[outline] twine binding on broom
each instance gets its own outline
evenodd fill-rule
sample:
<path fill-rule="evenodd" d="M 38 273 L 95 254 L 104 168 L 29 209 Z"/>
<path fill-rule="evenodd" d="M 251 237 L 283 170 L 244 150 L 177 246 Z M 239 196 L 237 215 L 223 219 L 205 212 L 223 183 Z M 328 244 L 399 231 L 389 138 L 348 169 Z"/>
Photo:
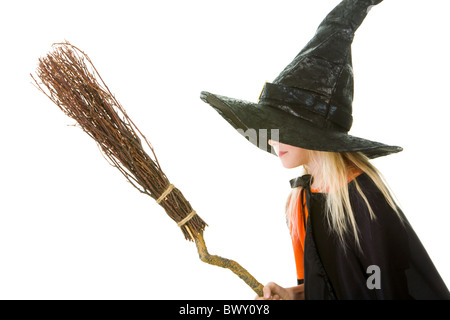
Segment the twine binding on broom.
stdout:
<path fill-rule="evenodd" d="M 184 219 L 177 223 L 178 227 L 182 227 L 185 224 L 196 215 L 196 211 L 194 210 L 188 215 L 187 215 Z"/>
<path fill-rule="evenodd" d="M 184 225 L 190 220 L 197 214 L 195 210 L 192 210 L 187 216 L 177 223 L 178 227 L 180 227 L 180 228 Z M 169 185 L 167 188 L 160 196 L 156 201 L 158 204 L 168 196 L 168 194 L 176 187 L 172 184 L 169 184 Z M 190 233 L 189 231 L 191 230 L 188 230 L 189 234 Z M 191 237 L 192 238 L 193 238 L 192 234 Z"/>
<path fill-rule="evenodd" d="M 173 190 L 174 186 L 173 184 L 170 184 L 168 187 L 161 195 L 156 201 L 158 204 Z"/>

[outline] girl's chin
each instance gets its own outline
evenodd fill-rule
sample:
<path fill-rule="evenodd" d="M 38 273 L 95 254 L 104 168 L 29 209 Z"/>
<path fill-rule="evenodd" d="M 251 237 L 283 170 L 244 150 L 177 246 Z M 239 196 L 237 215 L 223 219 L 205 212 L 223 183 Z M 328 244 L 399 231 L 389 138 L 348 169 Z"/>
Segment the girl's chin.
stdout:
<path fill-rule="evenodd" d="M 290 169 L 298 167 L 298 165 L 294 165 L 289 163 L 286 163 L 282 162 L 283 167 L 287 169 Z"/>

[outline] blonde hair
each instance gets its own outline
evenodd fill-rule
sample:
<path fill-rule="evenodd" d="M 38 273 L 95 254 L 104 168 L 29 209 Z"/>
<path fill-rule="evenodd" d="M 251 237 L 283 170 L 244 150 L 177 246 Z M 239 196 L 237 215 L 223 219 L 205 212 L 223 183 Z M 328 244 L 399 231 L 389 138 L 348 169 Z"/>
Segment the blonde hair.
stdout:
<path fill-rule="evenodd" d="M 305 171 L 313 176 L 314 180 L 318 183 L 317 188 L 326 194 L 326 215 L 328 224 L 330 228 L 337 236 L 344 248 L 346 247 L 345 238 L 347 234 L 353 233 L 356 246 L 360 249 L 359 232 L 351 204 L 348 190 L 349 174 L 354 170 L 359 170 L 367 174 L 384 196 L 387 202 L 398 216 L 402 219 L 398 208 L 384 178 L 377 168 L 370 163 L 369 158 L 360 152 L 327 152 L 306 150 L 309 154 L 311 167 L 316 168 L 315 172 L 311 172 L 307 166 L 304 166 Z M 292 236 L 298 237 L 298 218 L 296 214 L 296 209 L 299 204 L 300 194 L 302 187 L 293 188 L 287 200 L 286 207 L 286 217 Z M 367 205 L 371 220 L 377 218 L 371 207 L 363 191 L 354 178 L 355 185 L 358 192 Z"/>

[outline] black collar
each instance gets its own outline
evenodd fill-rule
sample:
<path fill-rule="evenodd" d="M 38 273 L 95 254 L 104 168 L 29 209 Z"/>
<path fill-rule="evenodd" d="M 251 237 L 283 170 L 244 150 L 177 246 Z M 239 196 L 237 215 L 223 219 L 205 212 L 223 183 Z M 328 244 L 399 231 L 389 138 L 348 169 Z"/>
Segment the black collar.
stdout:
<path fill-rule="evenodd" d="M 306 174 L 304 175 L 290 180 L 290 182 L 291 188 L 302 187 L 306 188 L 310 188 L 313 182 L 313 178 L 310 174 Z"/>

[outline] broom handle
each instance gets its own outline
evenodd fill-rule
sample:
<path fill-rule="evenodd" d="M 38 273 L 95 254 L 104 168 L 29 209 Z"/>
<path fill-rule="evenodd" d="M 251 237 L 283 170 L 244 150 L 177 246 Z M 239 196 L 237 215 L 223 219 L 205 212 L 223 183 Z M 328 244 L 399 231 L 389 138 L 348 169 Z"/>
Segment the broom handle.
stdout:
<path fill-rule="evenodd" d="M 245 282 L 249 286 L 253 289 L 253 290 L 259 297 L 263 296 L 263 285 L 258 282 L 248 271 L 235 261 L 231 260 L 215 255 L 211 255 L 208 253 L 206 245 L 203 237 L 203 233 L 199 233 L 195 239 L 195 241 L 200 259 L 204 262 L 213 265 L 229 269 Z"/>

